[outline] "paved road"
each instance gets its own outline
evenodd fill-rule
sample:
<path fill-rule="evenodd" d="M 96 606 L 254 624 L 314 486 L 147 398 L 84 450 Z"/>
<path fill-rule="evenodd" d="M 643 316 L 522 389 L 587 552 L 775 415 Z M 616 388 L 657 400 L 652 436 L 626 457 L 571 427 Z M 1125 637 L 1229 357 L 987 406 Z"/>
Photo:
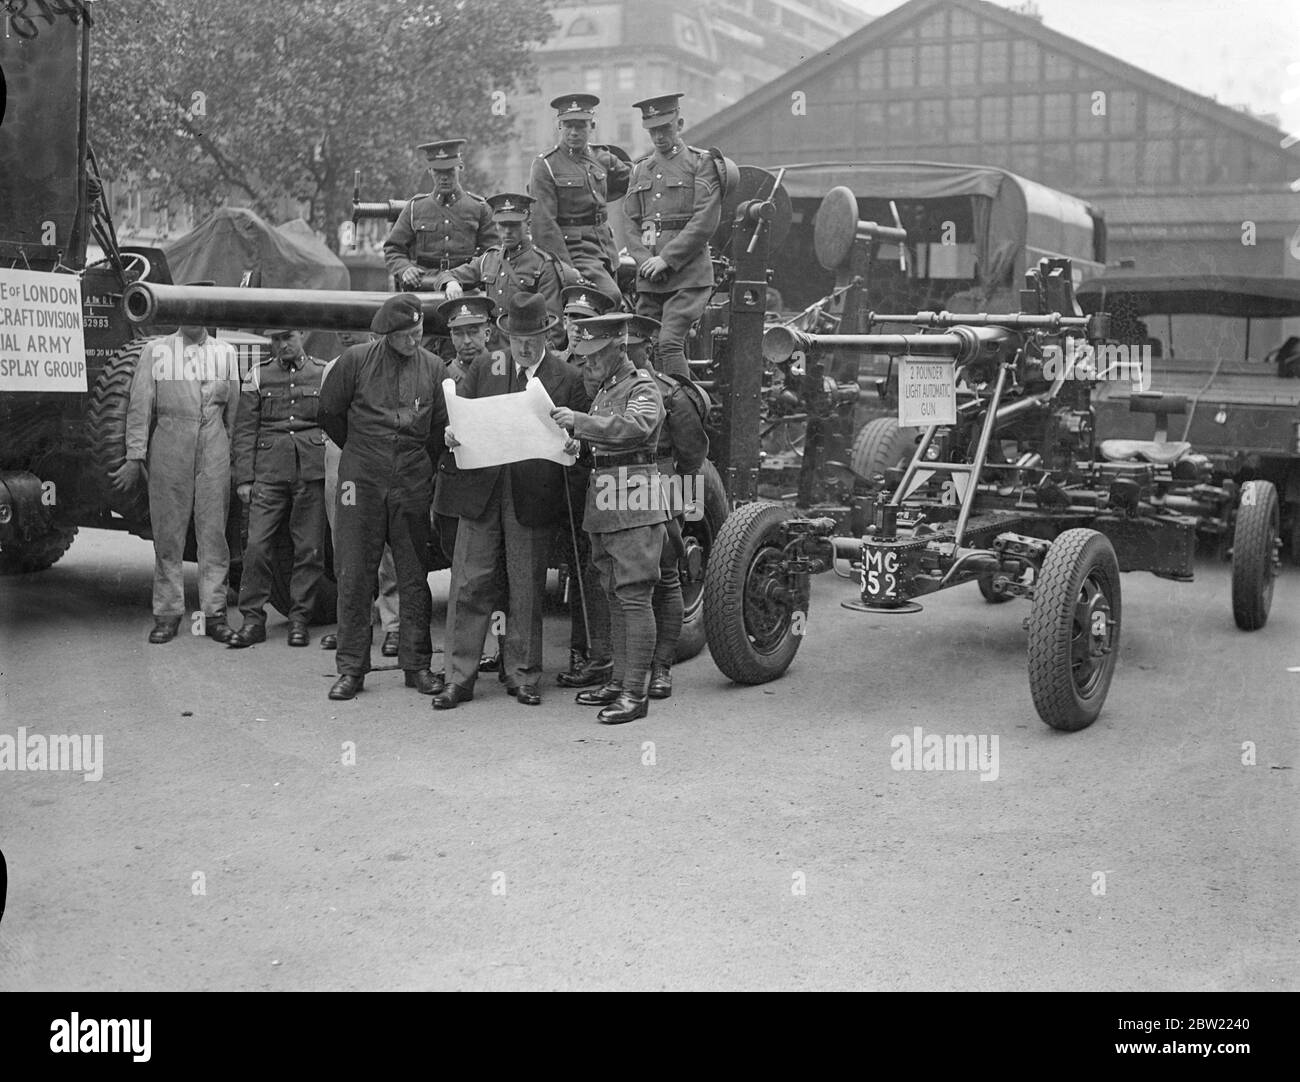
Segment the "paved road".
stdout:
<path fill-rule="evenodd" d="M 0 772 L 0 844 L 9 862 L 9 904 L 0 928 L 0 987 L 11 989 L 619 988 L 1292 989 L 1300 985 L 1296 788 L 1300 676 L 1300 576 L 1292 569 L 1279 583 L 1269 626 L 1251 635 L 1233 628 L 1226 566 L 1205 564 L 1191 586 L 1125 575 L 1123 655 L 1104 715 L 1088 731 L 1058 734 L 1037 720 L 1026 687 L 1022 603 L 987 607 L 973 587 L 938 596 L 920 616 L 883 619 L 840 609 L 852 586 L 827 576 L 816 581 L 807 640 L 786 678 L 759 688 L 729 686 L 706 655 L 677 670 L 677 693 L 642 722 L 607 729 L 553 687 L 540 709 L 523 708 L 486 682 L 487 697 L 438 715 L 393 672 L 376 673 L 354 703 L 329 703 L 332 654 L 285 647 L 277 620 L 271 642 L 240 653 L 191 636 L 160 648 L 146 644 L 152 549 L 140 540 L 91 530 L 51 572 L 0 581 L 0 733 L 102 735 L 102 781 L 56 772 Z M 895 770 L 897 740 L 925 733 L 997 737 L 997 773 Z M 564 663 L 568 623 L 548 617 L 548 667 Z"/>

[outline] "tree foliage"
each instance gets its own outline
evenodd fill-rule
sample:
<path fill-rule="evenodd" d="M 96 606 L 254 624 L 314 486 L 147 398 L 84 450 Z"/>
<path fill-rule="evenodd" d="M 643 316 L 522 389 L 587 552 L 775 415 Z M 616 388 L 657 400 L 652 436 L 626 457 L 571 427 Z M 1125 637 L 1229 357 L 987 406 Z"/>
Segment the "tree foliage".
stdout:
<path fill-rule="evenodd" d="M 408 194 L 422 167 L 414 145 L 438 138 L 467 137 L 478 148 L 510 138 L 513 123 L 510 102 L 516 94 L 537 89 L 531 50 L 552 34 L 549 0 L 288 0 L 109 0 L 96 6 L 91 56 L 90 139 L 108 176 L 141 175 L 163 198 L 181 197 L 202 214 L 227 201 L 246 203 L 265 216 L 286 195 L 309 203 L 311 224 L 333 238 L 334 226 L 349 215 L 354 169 L 361 169 L 369 199 Z"/>

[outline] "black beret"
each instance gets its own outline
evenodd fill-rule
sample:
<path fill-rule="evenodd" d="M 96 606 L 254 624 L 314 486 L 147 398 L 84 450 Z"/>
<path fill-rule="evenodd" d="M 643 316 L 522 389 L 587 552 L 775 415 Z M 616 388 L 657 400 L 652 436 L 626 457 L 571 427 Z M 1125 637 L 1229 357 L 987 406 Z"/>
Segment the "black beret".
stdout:
<path fill-rule="evenodd" d="M 407 293 L 395 295 L 387 299 L 376 314 L 371 325 L 371 332 L 386 334 L 396 331 L 406 330 L 421 322 L 423 315 L 420 299 L 415 295 Z"/>

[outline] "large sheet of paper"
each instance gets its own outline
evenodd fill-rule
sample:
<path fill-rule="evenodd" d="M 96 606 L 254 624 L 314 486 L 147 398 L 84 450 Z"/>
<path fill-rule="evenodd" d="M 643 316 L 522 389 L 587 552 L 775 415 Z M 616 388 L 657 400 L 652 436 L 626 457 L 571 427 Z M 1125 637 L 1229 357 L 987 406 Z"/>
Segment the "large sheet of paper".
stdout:
<path fill-rule="evenodd" d="M 460 445 L 453 450 L 458 468 L 469 469 L 501 465 L 531 459 L 545 459 L 571 466 L 577 459 L 563 449 L 569 437 L 549 416 L 554 405 L 541 381 L 534 378 L 529 380 L 524 391 L 475 399 L 456 397 L 454 381 L 447 379 L 443 384 L 449 419 L 448 427 Z"/>

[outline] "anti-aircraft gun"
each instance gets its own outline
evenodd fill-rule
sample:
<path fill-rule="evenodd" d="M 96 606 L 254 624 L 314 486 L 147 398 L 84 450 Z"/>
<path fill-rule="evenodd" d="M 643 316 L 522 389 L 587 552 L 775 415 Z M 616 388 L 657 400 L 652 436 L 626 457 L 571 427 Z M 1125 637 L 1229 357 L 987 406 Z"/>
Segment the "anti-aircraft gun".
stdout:
<path fill-rule="evenodd" d="M 837 351 L 865 349 L 898 359 L 900 419 L 923 427 L 905 466 L 878 459 L 855 493 L 848 535 L 843 517 L 809 515 L 772 502 L 748 502 L 734 509 L 714 543 L 707 573 L 705 619 L 709 648 L 723 674 L 741 683 L 762 683 L 785 673 L 799 648 L 808 611 L 810 575 L 830 570 L 860 582 L 859 596 L 844 607 L 884 616 L 919 612 L 919 597 L 973 581 L 992 604 L 1021 597 L 1031 601 L 1028 658 L 1030 690 L 1040 717 L 1053 728 L 1076 731 L 1096 719 L 1107 695 L 1118 655 L 1121 621 L 1120 571 L 1145 570 L 1179 581 L 1191 580 L 1197 527 L 1206 520 L 1234 524 L 1232 607 L 1239 627 L 1251 631 L 1267 621 L 1279 551 L 1277 493 L 1267 481 L 1213 484 L 1209 461 L 1165 440 L 1163 428 L 1135 454 L 1105 455 L 1096 444 L 1091 388 L 1114 374 L 1095 368 L 1109 332 L 1106 314 L 1082 315 L 1075 303 L 1069 259 L 1045 259 L 1027 275 L 1018 314 L 865 314 L 867 328 L 910 323 L 916 332 L 821 335 L 778 325 L 763 334 L 763 355 L 777 365 L 801 354 L 808 372 L 832 362 Z M 1160 397 L 1139 400 L 1163 422 Z"/>

